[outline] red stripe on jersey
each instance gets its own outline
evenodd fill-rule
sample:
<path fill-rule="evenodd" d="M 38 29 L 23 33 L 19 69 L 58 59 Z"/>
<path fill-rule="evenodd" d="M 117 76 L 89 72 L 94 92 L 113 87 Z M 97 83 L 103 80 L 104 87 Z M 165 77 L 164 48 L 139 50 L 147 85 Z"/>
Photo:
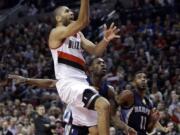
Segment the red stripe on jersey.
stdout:
<path fill-rule="evenodd" d="M 61 58 L 74 62 L 79 64 L 84 67 L 85 67 L 85 63 L 84 60 L 81 59 L 77 57 L 70 54 L 64 52 L 58 51 L 58 57 Z"/>

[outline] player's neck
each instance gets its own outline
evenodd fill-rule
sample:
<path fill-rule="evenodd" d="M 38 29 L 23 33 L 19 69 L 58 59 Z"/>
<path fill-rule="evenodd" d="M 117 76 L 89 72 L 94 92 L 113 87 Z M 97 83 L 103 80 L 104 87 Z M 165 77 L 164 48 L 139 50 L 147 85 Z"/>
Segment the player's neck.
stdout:
<path fill-rule="evenodd" d="M 63 26 L 63 23 L 62 22 L 58 22 L 56 25 L 56 27 Z"/>
<path fill-rule="evenodd" d="M 102 77 L 101 76 L 91 75 L 91 79 L 93 86 L 99 87 L 100 83 L 101 85 Z"/>
<path fill-rule="evenodd" d="M 137 90 L 138 94 L 142 97 L 140 98 L 144 98 L 146 93 L 146 90 L 143 89 L 139 90 L 140 89 Z"/>

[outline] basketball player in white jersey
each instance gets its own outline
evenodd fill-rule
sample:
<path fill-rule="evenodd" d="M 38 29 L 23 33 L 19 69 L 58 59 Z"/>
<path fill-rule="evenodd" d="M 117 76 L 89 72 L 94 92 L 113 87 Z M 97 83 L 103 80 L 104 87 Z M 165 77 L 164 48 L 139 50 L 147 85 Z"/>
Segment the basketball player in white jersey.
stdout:
<path fill-rule="evenodd" d="M 109 135 L 109 114 L 110 106 L 108 101 L 104 98 L 99 96 L 94 88 L 90 86 L 86 79 L 88 79 L 84 71 L 85 61 L 82 54 L 83 50 L 84 50 L 93 55 L 102 55 L 110 41 L 115 38 L 120 38 L 116 34 L 120 31 L 113 23 L 108 30 L 105 25 L 104 36 L 102 41 L 96 46 L 90 41 L 86 39 L 80 31 L 88 25 L 89 19 L 89 0 L 81 0 L 80 12 L 77 20 L 73 22 L 74 18 L 74 14 L 68 7 L 62 6 L 57 8 L 54 12 L 55 17 L 57 24 L 55 28 L 51 32 L 49 38 L 49 45 L 52 55 L 54 63 L 55 73 L 56 78 L 58 81 L 56 85 L 59 95 L 62 101 L 63 101 L 71 107 L 72 112 L 75 112 L 73 117 L 75 122 L 74 124 L 78 123 L 82 123 L 82 125 L 91 126 L 95 126 L 98 122 L 98 129 L 99 135 Z M 83 115 L 78 115 L 78 111 L 80 114 L 84 111 Z"/>

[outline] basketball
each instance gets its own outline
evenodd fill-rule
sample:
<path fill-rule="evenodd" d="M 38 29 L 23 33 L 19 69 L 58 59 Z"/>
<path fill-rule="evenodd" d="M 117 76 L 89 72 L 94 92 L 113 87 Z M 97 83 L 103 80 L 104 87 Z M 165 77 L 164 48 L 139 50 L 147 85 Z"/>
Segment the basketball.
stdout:
<path fill-rule="evenodd" d="M 133 104 L 134 102 L 134 96 L 132 91 L 128 90 L 125 90 L 121 92 L 119 96 L 120 100 L 126 101 L 121 104 L 124 106 L 128 106 Z"/>

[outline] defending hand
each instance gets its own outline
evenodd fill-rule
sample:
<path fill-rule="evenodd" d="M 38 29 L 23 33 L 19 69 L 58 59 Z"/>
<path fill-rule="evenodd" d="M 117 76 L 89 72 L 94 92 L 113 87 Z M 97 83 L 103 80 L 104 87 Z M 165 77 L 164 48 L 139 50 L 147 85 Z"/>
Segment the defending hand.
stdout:
<path fill-rule="evenodd" d="M 120 31 L 119 27 L 118 29 L 116 25 L 115 27 L 113 22 L 108 29 L 106 23 L 104 26 L 104 39 L 108 41 L 106 42 L 109 42 L 114 39 L 116 38 L 120 38 L 120 35 L 116 34 Z"/>
<path fill-rule="evenodd" d="M 8 79 L 14 80 L 16 85 L 17 84 L 23 83 L 27 81 L 27 78 L 26 78 L 22 76 L 17 75 L 13 75 L 9 74 L 8 77 Z"/>

